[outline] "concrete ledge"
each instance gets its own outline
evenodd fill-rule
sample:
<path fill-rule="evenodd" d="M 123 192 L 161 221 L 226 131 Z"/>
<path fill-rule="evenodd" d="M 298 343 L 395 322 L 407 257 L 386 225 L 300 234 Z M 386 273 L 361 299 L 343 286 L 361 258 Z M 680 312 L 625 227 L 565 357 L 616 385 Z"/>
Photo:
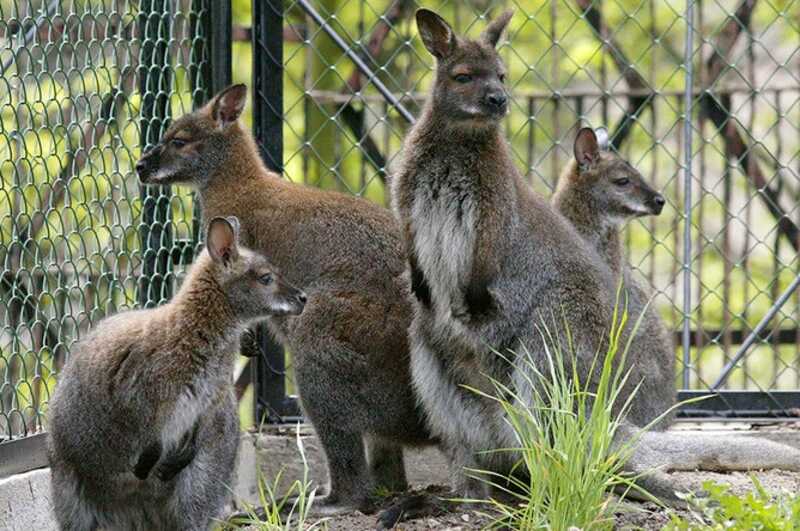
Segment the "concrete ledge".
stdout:
<path fill-rule="evenodd" d="M 49 469 L 39 469 L 0 480 L 0 529 L 14 531 L 28 531 L 32 530 L 41 531 L 57 531 L 58 527 L 53 517 L 50 499 L 50 492 Z"/>

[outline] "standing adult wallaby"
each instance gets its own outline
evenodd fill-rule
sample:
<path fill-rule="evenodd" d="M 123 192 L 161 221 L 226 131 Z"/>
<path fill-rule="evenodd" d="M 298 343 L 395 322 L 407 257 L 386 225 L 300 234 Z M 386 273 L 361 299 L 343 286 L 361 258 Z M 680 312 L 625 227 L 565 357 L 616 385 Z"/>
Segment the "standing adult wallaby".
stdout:
<path fill-rule="evenodd" d="M 652 306 L 648 304 L 651 297 L 625 260 L 620 235 L 622 225 L 631 218 L 660 214 L 665 204 L 664 197 L 648 185 L 640 173 L 630 164 L 608 149 L 608 131 L 602 127 L 596 130 L 586 127 L 577 132 L 573 148 L 574 158 L 566 167 L 559 178 L 551 203 L 577 230 L 583 239 L 591 245 L 610 268 L 614 278 L 613 290 L 621 285 L 624 296 L 622 300 L 633 320 L 641 318 L 637 332 L 636 348 L 628 353 L 630 363 L 646 366 L 644 378 L 641 382 L 628 381 L 623 392 L 626 396 L 639 384 L 639 394 L 647 399 L 638 411 L 643 414 L 643 418 L 629 418 L 632 422 L 643 425 L 673 407 L 676 399 L 675 384 L 675 350 L 671 335 Z M 656 427 L 664 428 L 672 421 L 672 414 L 663 417 Z"/>
<path fill-rule="evenodd" d="M 233 391 L 233 367 L 240 334 L 245 325 L 267 315 L 282 316 L 301 314 L 306 295 L 281 279 L 264 257 L 238 245 L 236 218 L 213 218 L 209 225 L 206 242 L 207 250 L 200 255 L 174 299 L 160 308 L 124 312 L 103 320 L 76 345 L 58 383 L 49 408 L 49 454 L 52 478 L 52 499 L 58 523 L 64 530 L 123 529 L 207 529 L 229 498 L 239 441 L 238 411 Z"/>
<path fill-rule="evenodd" d="M 507 12 L 489 24 L 478 41 L 459 37 L 441 17 L 423 8 L 415 16 L 424 45 L 436 58 L 436 78 L 421 117 L 405 139 L 401 161 L 392 178 L 392 201 L 405 236 L 416 310 L 410 331 L 413 380 L 431 427 L 453 464 L 459 497 L 481 498 L 487 495 L 485 483 L 467 476 L 464 467 L 509 473 L 519 458 L 512 452 L 490 452 L 519 445 L 501 406 L 465 387 L 495 393 L 489 377 L 517 390 L 523 406 L 529 404 L 532 390 L 522 382 L 537 378 L 517 356 L 528 355 L 534 366 L 546 367 L 547 356 L 540 324 L 559 324 L 550 330 L 559 345 L 571 345 L 576 355 L 576 372 L 586 381 L 597 381 L 591 370 L 593 358 L 609 332 L 615 300 L 614 280 L 610 269 L 574 228 L 526 183 L 515 166 L 499 127 L 506 112 L 505 66 L 494 48 L 511 16 Z M 715 439 L 664 433 L 646 433 L 627 465 L 630 471 L 642 471 L 655 464 L 683 465 Z M 740 466 L 748 460 L 798 469 L 800 451 L 765 441 L 738 444 L 717 444 L 709 459 Z M 643 479 L 643 486 L 656 496 L 674 500 L 675 483 L 660 472 Z M 630 404 L 633 417 L 646 417 L 645 396 Z M 632 381 L 643 379 L 643 367 L 627 363 Z M 627 424 L 617 431 L 618 442 L 636 430 Z M 511 357 L 510 363 L 492 349 Z"/>
<path fill-rule="evenodd" d="M 246 100 L 246 86 L 237 84 L 222 91 L 204 107 L 173 122 L 158 145 L 144 155 L 136 166 L 141 180 L 147 183 L 184 183 L 196 188 L 204 218 L 235 214 L 241 221 L 243 242 L 255 249 L 265 250 L 289 281 L 303 286 L 309 296 L 305 311 L 298 319 L 269 318 L 270 328 L 292 352 L 296 381 L 304 411 L 316 429 L 327 457 L 331 480 L 330 492 L 322 502 L 332 511 L 344 506 L 369 510 L 375 486 L 381 485 L 395 491 L 407 488 L 401 445 L 427 443 L 429 436 L 411 389 L 407 334 L 411 311 L 401 236 L 390 211 L 360 198 L 299 186 L 264 168 L 251 133 L 238 121 Z"/>

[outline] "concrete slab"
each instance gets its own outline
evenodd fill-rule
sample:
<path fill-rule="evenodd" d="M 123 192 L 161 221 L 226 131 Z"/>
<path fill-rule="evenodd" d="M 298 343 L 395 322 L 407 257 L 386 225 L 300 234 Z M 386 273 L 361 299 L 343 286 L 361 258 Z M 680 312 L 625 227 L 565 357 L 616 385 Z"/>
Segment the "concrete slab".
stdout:
<path fill-rule="evenodd" d="M 50 498 L 49 469 L 39 469 L 0 480 L 0 529 L 12 531 L 57 531 L 58 527 L 52 515 L 52 509 Z"/>

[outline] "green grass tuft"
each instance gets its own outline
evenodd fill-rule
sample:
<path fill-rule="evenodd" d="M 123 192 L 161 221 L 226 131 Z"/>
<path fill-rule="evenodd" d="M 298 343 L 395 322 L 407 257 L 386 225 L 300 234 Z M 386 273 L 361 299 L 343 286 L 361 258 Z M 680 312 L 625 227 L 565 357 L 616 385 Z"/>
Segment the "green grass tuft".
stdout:
<path fill-rule="evenodd" d="M 264 514 L 259 514 L 258 508 L 246 502 L 242 503 L 247 517 L 234 519 L 230 523 L 239 526 L 249 526 L 260 531 L 314 531 L 327 529 L 327 518 L 314 522 L 309 522 L 309 515 L 316 498 L 316 490 L 309 479 L 309 469 L 300 432 L 299 423 L 296 432 L 296 443 L 303 462 L 303 479 L 294 481 L 287 492 L 281 496 L 277 494 L 282 476 L 281 470 L 270 484 L 261 474 L 258 479 L 259 499 L 260 508 L 264 509 Z"/>
<path fill-rule="evenodd" d="M 515 357 L 527 376 L 523 385 L 529 389 L 513 388 L 493 380 L 496 391 L 493 396 L 480 394 L 501 404 L 519 447 L 498 451 L 519 453 L 521 459 L 516 466 L 530 471 L 528 476 L 516 477 L 484 471 L 470 472 L 502 493 L 502 499 L 493 498 L 489 503 L 493 520 L 489 529 L 508 528 L 523 531 L 538 529 L 566 530 L 575 527 L 585 530 L 613 529 L 613 515 L 624 496 L 633 488 L 643 495 L 648 495 L 632 483 L 635 478 L 623 474 L 622 469 L 637 440 L 616 444 L 614 437 L 639 387 L 629 397 L 621 397 L 620 392 L 629 375 L 622 370 L 630 342 L 621 344 L 628 317 L 626 309 L 615 311 L 605 353 L 596 352 L 590 374 L 599 368 L 599 377 L 596 382 L 582 381 L 577 370 L 568 327 L 564 329 L 567 346 L 562 346 L 551 332 L 554 328 L 542 324 L 540 331 L 545 342 L 548 362 L 546 367 L 536 367 L 527 355 Z M 620 498 L 609 495 L 612 489 L 622 493 Z M 523 396 L 532 396 L 532 402 L 523 400 Z"/>

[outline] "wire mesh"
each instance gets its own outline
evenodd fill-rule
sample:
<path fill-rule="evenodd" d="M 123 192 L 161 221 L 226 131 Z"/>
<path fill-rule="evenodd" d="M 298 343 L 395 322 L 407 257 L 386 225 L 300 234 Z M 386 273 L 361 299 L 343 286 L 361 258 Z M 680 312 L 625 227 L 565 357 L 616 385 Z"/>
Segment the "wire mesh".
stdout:
<path fill-rule="evenodd" d="M 74 342 L 98 319 L 122 309 L 159 304 L 167 298 L 194 251 L 196 226 L 191 195 L 182 189 L 141 190 L 132 168 L 143 147 L 158 138 L 172 115 L 187 111 L 206 97 L 201 79 L 205 63 L 205 2 L 181 0 L 103 1 L 1 1 L 0 6 L 0 61 L 3 67 L 0 88 L 0 220 L 2 276 L 0 295 L 0 441 L 25 436 L 43 430 L 49 394 Z"/>
<path fill-rule="evenodd" d="M 547 196 L 571 155 L 572 137 L 580 124 L 609 125 L 613 143 L 669 200 L 661 216 L 630 223 L 625 235 L 629 260 L 653 289 L 661 315 L 676 334 L 676 356 L 684 322 L 689 323 L 687 363 L 680 363 L 675 385 L 706 390 L 800 271 L 797 204 L 800 197 L 798 142 L 799 6 L 789 0 L 694 1 L 692 20 L 686 20 L 687 2 L 645 0 L 534 0 L 525 2 L 472 0 L 425 3 L 451 21 L 456 31 L 476 35 L 490 17 L 511 6 L 516 13 L 500 50 L 508 65 L 512 106 L 504 127 L 517 162 L 534 187 Z M 184 189 L 140 189 L 131 169 L 142 148 L 154 142 L 170 119 L 204 100 L 208 0 L 0 1 L 0 151 L 0 227 L 3 270 L 0 285 L 0 441 L 42 430 L 48 395 L 74 341 L 99 318 L 127 307 L 156 305 L 166 300 L 196 247 L 197 220 L 191 195 Z M 257 92 L 246 112 L 249 122 L 270 111 L 283 119 L 278 129 L 260 131 L 263 153 L 294 182 L 356 194 L 386 206 L 388 169 L 409 126 L 298 2 L 273 0 L 256 4 L 282 14 L 281 63 L 270 78 L 281 102 Z M 410 0 L 318 0 L 311 4 L 414 115 L 432 81 L 432 59 L 419 42 L 412 14 L 420 4 Z M 723 384 L 723 388 L 766 391 L 800 389 L 800 296 L 793 291 Z M 234 34 L 258 42 L 255 58 L 252 43 L 237 41 L 233 47 L 234 82 L 247 82 L 264 67 L 261 35 L 247 33 L 252 3 L 233 1 Z M 688 259 L 689 298 L 681 290 L 685 244 L 691 244 Z M 287 393 L 294 393 L 289 352 L 285 364 Z M 691 161 L 690 189 L 684 185 L 684 157 Z M 693 61 L 694 81 L 687 86 L 687 61 Z M 684 237 L 684 201 L 688 203 L 688 239 Z M 694 29 L 687 52 L 682 48 L 690 25 Z M 686 116 L 687 94 L 695 111 Z"/>
<path fill-rule="evenodd" d="M 476 36 L 487 20 L 510 6 L 516 12 L 500 50 L 509 67 L 509 90 L 513 103 L 504 127 L 517 162 L 535 188 L 549 196 L 561 169 L 572 155 L 572 139 L 580 125 L 608 125 L 614 147 L 669 199 L 662 215 L 631 222 L 625 232 L 629 261 L 654 290 L 656 307 L 674 333 L 679 370 L 675 386 L 694 390 L 711 388 L 743 342 L 798 275 L 798 132 L 798 8 L 794 2 L 734 1 L 572 0 L 424 2 L 451 22 L 456 31 Z M 386 206 L 388 169 L 409 125 L 298 2 L 286 2 L 284 11 L 283 160 L 288 180 L 360 195 Z M 417 37 L 412 13 L 424 4 L 408 0 L 321 0 L 312 3 L 327 24 L 353 48 L 400 101 L 416 115 L 432 79 L 432 60 Z M 794 290 L 734 369 L 720 382 L 720 389 L 765 391 L 800 389 L 799 296 Z M 685 359 L 680 349 L 685 337 L 688 348 Z M 686 116 L 688 96 L 694 109 Z M 686 78 L 690 62 L 695 75 Z"/>

